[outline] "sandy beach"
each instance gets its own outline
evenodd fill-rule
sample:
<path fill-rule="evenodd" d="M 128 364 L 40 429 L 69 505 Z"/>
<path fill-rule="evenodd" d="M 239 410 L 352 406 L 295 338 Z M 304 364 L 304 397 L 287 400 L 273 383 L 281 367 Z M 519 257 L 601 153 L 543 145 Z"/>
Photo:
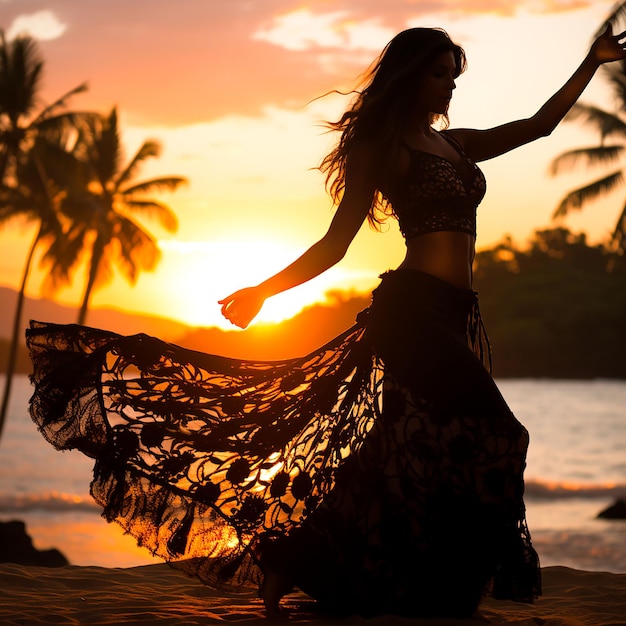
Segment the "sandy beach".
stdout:
<path fill-rule="evenodd" d="M 459 626 L 485 624 L 478 620 L 423 620 L 386 616 L 374 619 L 325 617 L 314 613 L 312 603 L 302 594 L 293 594 L 287 598 L 288 620 L 267 620 L 261 602 L 254 596 L 235 596 L 215 592 L 165 564 L 159 564 L 122 569 L 112 568 L 70 566 L 59 568 L 31 567 L 4 563 L 0 568 L 0 623 L 4 626 L 28 626 L 57 624 L 94 626 L 120 624 L 134 625 L 185 626 L 216 623 L 244 623 L 248 625 L 292 622 L 307 624 L 367 624 L 371 626 Z M 481 609 L 482 614 L 491 624 L 559 626 L 626 626 L 626 574 L 588 572 L 562 567 L 543 568 L 544 594 L 533 606 L 486 599 Z"/>

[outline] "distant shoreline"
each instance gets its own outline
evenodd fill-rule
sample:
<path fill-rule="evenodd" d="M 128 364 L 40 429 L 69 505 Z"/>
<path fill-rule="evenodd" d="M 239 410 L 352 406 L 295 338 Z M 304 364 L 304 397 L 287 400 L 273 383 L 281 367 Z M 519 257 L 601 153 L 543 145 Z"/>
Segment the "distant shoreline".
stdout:
<path fill-rule="evenodd" d="M 609 380 L 622 381 L 626 380 L 626 376 L 567 376 L 557 373 L 553 376 L 509 373 L 502 375 L 498 374 L 497 362 L 494 373 L 495 380 L 541 380 L 556 381 L 560 380 L 571 381 L 578 381 Z M 22 348 L 18 353 L 17 363 L 15 374 L 20 375 L 30 375 L 32 370 L 30 360 L 26 348 Z M 5 374 L 8 351 L 8 341 L 0 338 L 0 375 Z M 265 359 L 257 347 L 255 351 L 250 349 L 251 359 L 272 360 L 272 358 Z M 238 339 L 235 344 L 238 352 L 245 352 L 245 340 Z M 212 330 L 217 333 L 229 333 L 218 329 L 203 329 L 198 333 L 210 335 Z M 247 358 L 217 350 L 213 353 L 236 358 Z M 203 351 L 202 347 L 207 343 L 205 339 L 197 349 L 190 345 L 185 345 L 186 348 Z M 281 358 L 289 358 L 287 355 Z M 284 343 L 289 344 L 288 340 Z"/>

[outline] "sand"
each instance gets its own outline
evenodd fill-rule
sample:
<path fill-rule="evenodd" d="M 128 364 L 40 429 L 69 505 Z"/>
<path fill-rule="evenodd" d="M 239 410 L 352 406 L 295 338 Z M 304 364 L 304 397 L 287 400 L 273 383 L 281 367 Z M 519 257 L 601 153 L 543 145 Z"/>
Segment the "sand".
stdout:
<path fill-rule="evenodd" d="M 293 623 L 309 624 L 387 626 L 464 626 L 486 624 L 478 620 L 423 620 L 386 616 L 368 620 L 356 617 L 341 619 L 319 616 L 312 611 L 312 603 L 302 594 L 293 594 L 287 598 L 288 618 L 280 620 L 266 618 L 260 601 L 252 595 L 244 597 L 215 592 L 165 564 L 120 569 L 74 566 L 55 568 L 33 567 L 3 563 L 0 567 L 0 622 L 3 626 L 70 625 L 93 626 L 119 624 L 133 625 L 184 626 L 219 623 L 240 623 L 248 626 Z M 506 624 L 520 626 L 626 626 L 626 574 L 586 572 L 563 567 L 543 568 L 544 596 L 532 605 L 486 600 L 481 608 L 482 615 L 492 624 Z"/>

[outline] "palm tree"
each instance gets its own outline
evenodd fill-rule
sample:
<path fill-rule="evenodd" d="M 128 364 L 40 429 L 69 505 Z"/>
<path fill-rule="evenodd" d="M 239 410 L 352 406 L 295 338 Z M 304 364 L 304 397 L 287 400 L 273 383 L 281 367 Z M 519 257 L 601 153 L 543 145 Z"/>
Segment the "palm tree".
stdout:
<path fill-rule="evenodd" d="M 65 108 L 70 97 L 85 90 L 84 84 L 72 90 L 51 104 L 38 110 L 43 64 L 33 39 L 23 35 L 7 43 L 4 34 L 0 29 L 0 183 L 2 190 L 0 197 L 0 223 L 20 216 L 39 222 L 39 227 L 28 252 L 20 286 L 14 319 L 5 380 L 5 386 L 0 413 L 0 436 L 5 422 L 18 348 L 22 334 L 21 317 L 28 277 L 36 249 L 45 240 L 49 243 L 62 237 L 63 231 L 57 216 L 59 191 L 46 172 L 54 162 L 59 163 L 71 127 L 89 115 L 59 111 Z M 55 158 L 49 158 L 52 150 Z"/>
<path fill-rule="evenodd" d="M 86 91 L 88 85 L 82 84 L 66 93 L 61 98 L 37 111 L 39 104 L 43 63 L 34 40 L 27 36 L 20 36 L 10 42 L 6 41 L 4 32 L 0 29 L 0 181 L 4 182 L 14 175 L 13 169 L 20 157 L 24 156 L 35 137 L 50 130 L 55 134 L 60 127 L 71 127 L 90 114 L 68 112 L 60 113 L 67 105 L 69 99 L 76 94 Z"/>
<path fill-rule="evenodd" d="M 549 171 L 553 175 L 572 168 L 582 162 L 589 166 L 614 166 L 611 170 L 595 180 L 567 193 L 560 202 L 553 215 L 554 219 L 566 216 L 570 211 L 582 209 L 586 204 L 607 194 L 623 184 L 626 180 L 624 169 L 619 163 L 626 150 L 626 60 L 603 66 L 602 70 L 611 85 L 617 106 L 616 112 L 610 112 L 595 106 L 580 102 L 574 105 L 566 117 L 565 121 L 579 121 L 597 131 L 601 137 L 598 145 L 565 151 L 552 160 Z M 621 253 L 626 252 L 626 202 L 613 229 L 611 240 L 616 249 Z M 597 33 L 601 33 L 609 23 L 613 25 L 622 18 L 626 17 L 626 1 L 615 6 L 612 12 Z"/>
<path fill-rule="evenodd" d="M 85 181 L 80 192 L 69 194 L 63 201 L 63 212 L 69 219 L 71 224 L 67 236 L 71 246 L 77 253 L 73 263 L 78 263 L 89 250 L 87 280 L 78 318 L 78 324 L 85 324 L 91 295 L 95 289 L 111 280 L 116 265 L 130 283 L 134 285 L 141 270 L 154 270 L 161 254 L 156 240 L 131 214 L 155 218 L 169 233 L 177 229 L 177 218 L 168 206 L 152 198 L 147 198 L 145 194 L 164 189 L 173 190 L 187 179 L 180 177 L 168 177 L 156 178 L 137 183 L 132 181 L 140 167 L 148 158 L 160 156 L 160 145 L 155 141 L 146 141 L 125 167 L 121 167 L 122 153 L 117 112 L 115 107 L 110 114 L 88 122 L 89 131 L 85 136 L 83 160 Z M 53 265 L 49 280 L 56 286 L 64 281 L 68 275 L 64 268 Z M 50 250 L 51 258 L 62 259 L 63 255 L 56 253 L 56 247 L 62 245 L 60 241 L 54 243 Z"/>

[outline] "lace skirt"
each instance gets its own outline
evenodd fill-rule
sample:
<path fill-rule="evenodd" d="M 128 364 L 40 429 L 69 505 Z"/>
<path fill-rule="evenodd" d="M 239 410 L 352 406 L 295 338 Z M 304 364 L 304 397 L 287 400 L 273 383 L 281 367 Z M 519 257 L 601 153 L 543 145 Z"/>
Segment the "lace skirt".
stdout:
<path fill-rule="evenodd" d="M 78 449 L 95 460 L 91 493 L 108 521 L 117 521 L 140 545 L 210 585 L 232 590 L 261 583 L 264 569 L 277 570 L 329 610 L 366 614 L 471 615 L 486 589 L 498 597 L 531 602 L 540 592 L 539 567 L 524 520 L 523 475 L 528 435 L 504 402 L 486 367 L 489 353 L 474 292 L 458 289 L 422 272 L 398 270 L 384 274 L 371 303 L 348 331 L 306 357 L 272 362 L 236 360 L 186 349 L 143 335 L 125 336 L 82 326 L 32 322 L 26 338 L 33 363 L 31 416 L 44 436 L 58 449 Z"/>

